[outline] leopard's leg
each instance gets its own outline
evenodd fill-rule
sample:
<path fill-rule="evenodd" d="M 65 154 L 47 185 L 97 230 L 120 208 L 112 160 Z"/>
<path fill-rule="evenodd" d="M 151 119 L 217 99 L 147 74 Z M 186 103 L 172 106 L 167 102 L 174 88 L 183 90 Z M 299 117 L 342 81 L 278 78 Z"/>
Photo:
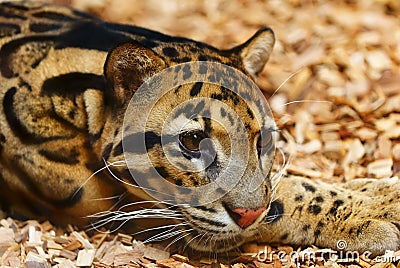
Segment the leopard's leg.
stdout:
<path fill-rule="evenodd" d="M 281 243 L 301 245 L 315 245 L 335 249 L 351 251 L 357 251 L 361 254 L 368 251 L 374 254 L 381 254 L 388 250 L 395 250 L 400 248 L 400 182 L 397 178 L 377 180 L 366 179 L 358 180 L 342 185 L 330 184 L 318 181 L 312 181 L 306 178 L 290 176 L 282 178 L 276 190 L 267 221 L 261 232 L 263 241 L 271 243 Z M 338 247 L 338 241 L 345 241 L 346 247 L 342 244 Z"/>

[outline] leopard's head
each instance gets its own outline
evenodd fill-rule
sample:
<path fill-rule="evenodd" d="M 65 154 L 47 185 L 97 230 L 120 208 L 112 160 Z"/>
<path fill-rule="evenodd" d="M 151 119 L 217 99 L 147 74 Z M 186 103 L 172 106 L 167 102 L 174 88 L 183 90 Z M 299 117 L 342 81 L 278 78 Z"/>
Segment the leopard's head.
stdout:
<path fill-rule="evenodd" d="M 120 175 L 127 182 L 141 187 L 127 186 L 128 190 L 134 195 L 155 199 L 169 206 L 176 216 L 182 218 L 185 238 L 194 249 L 204 251 L 225 251 L 236 247 L 255 234 L 258 226 L 264 222 L 268 212 L 272 191 L 270 172 L 275 153 L 274 140 L 275 125 L 261 92 L 249 78 L 254 78 L 263 68 L 268 59 L 274 43 L 274 33 L 268 28 L 263 28 L 245 43 L 230 50 L 218 50 L 211 47 L 202 47 L 196 43 L 174 44 L 173 50 L 180 52 L 191 51 L 192 59 L 182 65 L 176 58 L 165 56 L 166 46 L 151 49 L 137 43 L 125 43 L 114 49 L 108 56 L 105 68 L 105 74 L 113 89 L 115 101 L 120 110 L 124 111 L 124 122 L 122 127 L 124 156 L 110 156 L 109 162 L 121 160 L 126 162 L 132 176 Z"/>

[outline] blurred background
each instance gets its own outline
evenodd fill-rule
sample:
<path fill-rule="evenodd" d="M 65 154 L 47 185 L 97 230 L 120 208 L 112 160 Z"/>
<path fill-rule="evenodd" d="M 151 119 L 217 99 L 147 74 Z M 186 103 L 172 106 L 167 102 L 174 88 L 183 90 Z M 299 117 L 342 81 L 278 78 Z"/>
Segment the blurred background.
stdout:
<path fill-rule="evenodd" d="M 245 41 L 261 27 L 268 25 L 275 31 L 277 42 L 270 60 L 257 82 L 270 103 L 281 131 L 279 145 L 287 155 L 293 157 L 287 172 L 315 178 L 322 178 L 332 181 L 344 181 L 359 177 L 388 177 L 400 174 L 400 0 L 340 0 L 336 1 L 290 0 L 251 1 L 239 0 L 167 0 L 163 1 L 153 0 L 54 0 L 49 2 L 68 5 L 99 16 L 108 21 L 138 25 L 173 35 L 178 35 L 209 43 L 220 48 L 229 48 Z"/>

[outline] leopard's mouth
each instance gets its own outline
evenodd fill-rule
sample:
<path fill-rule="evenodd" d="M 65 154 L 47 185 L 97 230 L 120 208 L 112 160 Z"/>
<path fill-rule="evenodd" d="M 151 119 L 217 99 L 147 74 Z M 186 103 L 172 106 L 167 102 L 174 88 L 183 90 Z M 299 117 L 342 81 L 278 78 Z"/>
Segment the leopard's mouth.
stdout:
<path fill-rule="evenodd" d="M 266 215 L 258 220 L 253 225 L 248 228 L 244 229 L 238 228 L 239 229 L 234 228 L 226 230 L 220 230 L 218 231 L 205 229 L 198 226 L 192 226 L 190 234 L 185 237 L 185 241 L 184 248 L 190 248 L 196 251 L 207 252 L 212 252 L 219 253 L 231 251 L 236 249 L 245 243 L 255 238 L 258 234 L 258 230 L 265 219 Z"/>

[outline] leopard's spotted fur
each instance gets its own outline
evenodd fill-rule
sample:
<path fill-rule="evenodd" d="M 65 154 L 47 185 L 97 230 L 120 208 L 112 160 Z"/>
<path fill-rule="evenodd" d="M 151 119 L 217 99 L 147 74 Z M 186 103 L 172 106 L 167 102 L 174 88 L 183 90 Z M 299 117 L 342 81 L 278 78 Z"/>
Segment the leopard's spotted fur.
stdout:
<path fill-rule="evenodd" d="M 133 183 L 125 167 L 110 167 L 111 171 L 102 169 L 105 163 L 114 163 L 124 159 L 121 141 L 123 116 L 129 101 L 135 91 L 146 79 L 169 66 L 192 61 L 211 61 L 233 66 L 252 78 L 261 70 L 268 59 L 274 42 L 274 36 L 269 28 L 262 29 L 245 43 L 230 50 L 219 50 L 206 44 L 183 38 L 172 37 L 138 27 L 107 23 L 83 13 L 61 7 L 33 3 L 15 2 L 0 4 L 0 164 L 1 198 L 5 207 L 12 213 L 27 216 L 39 215 L 60 223 L 88 224 L 88 215 L 151 198 L 137 187 L 127 186 L 113 178 L 111 173 L 128 183 Z M 249 110 L 246 102 L 226 93 L 224 88 L 215 84 L 191 83 L 170 92 L 157 102 L 146 132 L 148 150 L 156 169 L 168 180 L 181 186 L 194 187 L 206 184 L 224 163 L 227 154 L 226 129 L 203 118 L 197 118 L 194 130 L 201 131 L 220 145 L 215 151 L 219 161 L 207 174 L 189 172 L 183 173 L 168 164 L 160 150 L 160 125 L 176 105 L 193 98 L 200 97 L 220 100 L 236 112 L 246 124 L 246 130 L 237 128 L 232 119 L 228 131 L 246 131 L 249 137 L 251 159 L 244 175 L 234 189 L 219 199 L 203 206 L 179 206 L 170 213 L 184 223 L 181 227 L 190 230 L 185 238 L 193 248 L 204 251 L 222 251 L 234 248 L 250 239 L 293 244 L 312 244 L 335 248 L 338 240 L 347 240 L 349 250 L 370 251 L 381 254 L 385 249 L 397 249 L 400 245 L 400 183 L 396 180 L 361 180 L 345 185 L 330 185 L 297 177 L 283 177 L 274 190 L 269 172 L 275 154 L 271 151 L 261 154 L 256 147 L 260 131 L 276 128 L 271 120 L 265 120 L 261 126 L 256 121 L 257 117 Z M 247 188 L 247 180 L 266 173 L 262 184 L 254 192 Z M 211 111 L 208 105 L 198 106 L 201 111 Z M 140 205 L 126 210 L 142 209 Z M 261 167 L 263 173 L 253 173 Z M 221 111 L 219 116 L 230 118 Z M 180 155 L 182 162 L 189 160 Z M 125 198 L 108 199 L 113 196 Z M 189 137 L 194 137 L 192 128 Z"/>

